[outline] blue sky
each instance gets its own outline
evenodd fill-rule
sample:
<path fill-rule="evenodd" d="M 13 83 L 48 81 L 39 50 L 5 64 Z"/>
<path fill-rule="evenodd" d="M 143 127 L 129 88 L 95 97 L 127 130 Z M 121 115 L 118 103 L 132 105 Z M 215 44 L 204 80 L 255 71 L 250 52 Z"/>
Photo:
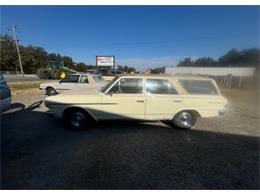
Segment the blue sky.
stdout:
<path fill-rule="evenodd" d="M 74 61 L 78 62 L 82 61 L 88 64 L 95 64 L 95 55 L 116 55 L 116 64 L 125 64 L 133 66 L 140 70 L 157 66 L 175 66 L 180 59 L 190 56 L 195 59 L 202 56 L 208 56 L 217 58 L 232 48 L 240 49 L 254 47 L 259 47 L 259 6 L 1 6 L 1 33 L 7 33 L 9 27 L 13 24 L 17 24 L 20 32 L 18 35 L 21 43 L 25 45 L 31 44 L 43 47 L 49 52 L 54 52 L 73 57 Z"/>

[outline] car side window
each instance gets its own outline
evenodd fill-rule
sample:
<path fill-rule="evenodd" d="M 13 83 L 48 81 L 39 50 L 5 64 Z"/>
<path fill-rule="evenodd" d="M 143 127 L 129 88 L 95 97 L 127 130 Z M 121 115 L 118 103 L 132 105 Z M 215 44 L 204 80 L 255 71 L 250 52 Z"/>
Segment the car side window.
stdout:
<path fill-rule="evenodd" d="M 89 83 L 88 78 L 87 76 L 81 76 L 80 83 Z"/>
<path fill-rule="evenodd" d="M 61 79 L 61 83 L 78 83 L 79 75 L 69 75 L 62 80 Z"/>
<path fill-rule="evenodd" d="M 146 82 L 146 92 L 149 94 L 178 94 L 174 87 L 172 85 L 169 80 L 161 79 L 147 79 Z"/>
<path fill-rule="evenodd" d="M 190 94 L 197 95 L 217 95 L 218 93 L 216 88 L 212 82 L 213 81 L 207 80 L 190 80 L 180 79 L 179 82 L 184 89 Z"/>
<path fill-rule="evenodd" d="M 135 78 L 122 78 L 111 88 L 109 92 L 111 92 L 119 94 L 142 94 L 143 92 L 143 79 Z"/>

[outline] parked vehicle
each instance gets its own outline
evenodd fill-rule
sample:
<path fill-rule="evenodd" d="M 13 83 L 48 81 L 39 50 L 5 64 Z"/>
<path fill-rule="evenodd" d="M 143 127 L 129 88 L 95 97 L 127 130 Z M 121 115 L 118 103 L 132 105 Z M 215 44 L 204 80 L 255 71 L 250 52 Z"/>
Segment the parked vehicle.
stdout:
<path fill-rule="evenodd" d="M 166 120 L 171 122 L 171 124 L 184 129 L 189 129 L 195 124 L 197 117 L 215 117 L 224 114 L 227 101 L 221 94 L 219 89 L 215 81 L 207 78 L 187 77 L 175 77 L 156 75 L 158 76 L 148 75 L 117 76 L 99 92 L 91 94 L 84 93 L 62 94 L 55 96 L 46 98 L 45 104 L 49 109 L 48 114 L 54 116 L 64 118 L 67 125 L 73 129 L 81 129 L 86 127 L 94 121 L 104 120 L 123 119 L 152 120 L 152 121 L 161 120 Z"/>
<path fill-rule="evenodd" d="M 118 76 L 122 74 L 122 72 L 118 70 L 114 71 L 116 70 L 107 69 L 109 70 L 104 69 L 106 70 L 99 70 L 97 74 L 101 75 L 106 81 L 110 81 L 116 76 Z"/>
<path fill-rule="evenodd" d="M 2 112 L 6 110 L 10 107 L 11 103 L 11 92 L 9 87 L 4 79 L 3 75 L 0 72 L 0 112 Z"/>
<path fill-rule="evenodd" d="M 75 91 L 76 89 L 80 90 L 82 89 L 92 91 L 96 91 L 98 90 L 107 83 L 100 75 L 86 74 L 73 74 L 66 76 L 66 77 L 58 82 L 42 83 L 40 86 L 40 90 L 45 90 L 47 95 L 52 96 L 52 95 L 56 95 L 61 92 L 74 89 Z"/>

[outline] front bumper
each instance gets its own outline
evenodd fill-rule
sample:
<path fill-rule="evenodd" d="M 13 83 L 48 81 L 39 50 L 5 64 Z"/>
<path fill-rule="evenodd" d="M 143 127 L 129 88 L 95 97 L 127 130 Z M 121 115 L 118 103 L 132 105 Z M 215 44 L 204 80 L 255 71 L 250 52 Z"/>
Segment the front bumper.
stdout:
<path fill-rule="evenodd" d="M 46 111 L 46 115 L 49 117 L 54 117 L 55 113 L 53 112 L 55 111 L 50 110 Z"/>

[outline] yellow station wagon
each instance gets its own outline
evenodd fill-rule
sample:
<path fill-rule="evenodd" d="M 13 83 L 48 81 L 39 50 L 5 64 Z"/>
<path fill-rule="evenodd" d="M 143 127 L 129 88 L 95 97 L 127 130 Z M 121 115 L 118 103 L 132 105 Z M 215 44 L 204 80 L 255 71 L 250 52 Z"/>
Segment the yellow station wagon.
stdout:
<path fill-rule="evenodd" d="M 149 75 L 124 75 L 116 77 L 109 83 L 105 86 L 97 93 L 91 93 L 86 90 L 76 91 L 71 91 L 67 93 L 63 93 L 56 96 L 47 97 L 44 104 L 49 108 L 48 115 L 64 118 L 67 125 L 73 129 L 81 129 L 86 127 L 94 121 L 105 120 L 134 119 L 148 121 L 159 121 L 157 120 L 170 121 L 175 126 L 180 128 L 189 129 L 195 124 L 197 117 L 215 117 L 224 114 L 227 101 L 221 94 L 219 89 L 215 81 L 209 78 L 197 77 Z"/>

